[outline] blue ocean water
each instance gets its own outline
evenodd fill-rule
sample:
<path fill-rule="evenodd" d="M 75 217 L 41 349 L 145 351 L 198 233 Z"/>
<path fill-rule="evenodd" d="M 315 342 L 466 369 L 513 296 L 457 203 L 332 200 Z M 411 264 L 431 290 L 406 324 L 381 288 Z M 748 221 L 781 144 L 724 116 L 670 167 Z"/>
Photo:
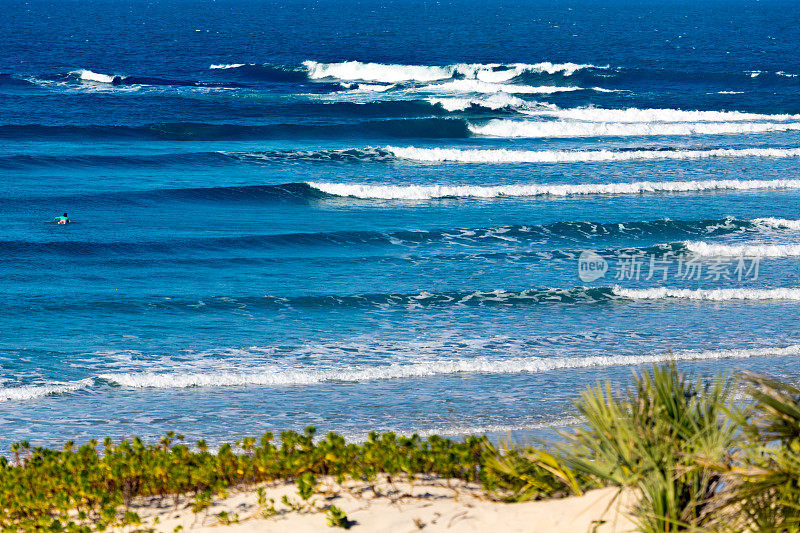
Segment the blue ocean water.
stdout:
<path fill-rule="evenodd" d="M 584 385 L 606 378 L 624 384 L 638 365 L 676 357 L 685 369 L 704 374 L 747 368 L 796 380 L 800 344 L 800 203 L 800 14 L 796 2 L 446 1 L 392 0 L 255 2 L 251 0 L 45 2 L 2 2 L 0 21 L 0 306 L 0 450 L 21 439 L 48 446 L 92 437 L 159 436 L 170 429 L 214 442 L 312 424 L 356 438 L 373 429 L 449 433 L 529 431 L 569 422 L 569 402 Z M 59 226 L 52 219 L 66 210 L 73 223 Z"/>

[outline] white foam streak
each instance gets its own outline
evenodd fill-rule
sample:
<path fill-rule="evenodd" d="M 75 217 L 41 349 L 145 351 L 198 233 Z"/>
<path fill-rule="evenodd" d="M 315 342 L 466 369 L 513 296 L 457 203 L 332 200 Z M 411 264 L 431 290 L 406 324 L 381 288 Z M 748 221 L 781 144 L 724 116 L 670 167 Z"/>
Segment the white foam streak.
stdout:
<path fill-rule="evenodd" d="M 396 86 L 392 84 L 387 85 L 373 84 L 358 84 L 356 88 L 358 91 L 373 92 L 384 92 Z"/>
<path fill-rule="evenodd" d="M 245 66 L 245 64 L 239 63 L 236 63 L 232 64 L 214 64 L 210 65 L 209 69 L 233 69 Z"/>
<path fill-rule="evenodd" d="M 691 300 L 719 301 L 740 300 L 800 300 L 800 288 L 754 289 L 678 289 L 661 287 L 644 289 L 628 289 L 614 286 L 613 293 L 621 297 L 638 300 L 684 299 Z M 800 345 L 796 347 L 800 351 Z"/>
<path fill-rule="evenodd" d="M 0 401 L 14 401 L 34 399 L 57 394 L 61 394 L 78 390 L 90 387 L 95 381 L 90 378 L 72 382 L 43 384 L 39 385 L 27 385 L 15 387 L 7 387 L 0 388 Z"/>
<path fill-rule="evenodd" d="M 280 370 L 239 372 L 179 373 L 156 373 L 152 372 L 109 374 L 103 374 L 100 378 L 124 387 L 135 388 L 178 388 L 201 387 L 307 385 L 328 382 L 358 382 L 378 380 L 419 378 L 443 375 L 480 373 L 491 374 L 541 373 L 569 369 L 596 368 L 658 363 L 669 360 L 709 360 L 773 356 L 789 356 L 800 355 L 800 344 L 782 348 L 771 348 L 691 351 L 642 355 L 619 355 L 576 357 L 518 357 L 501 359 L 481 357 L 470 359 L 463 359 L 345 370 L 315 371 L 284 371 Z"/>
<path fill-rule="evenodd" d="M 351 183 L 308 182 L 309 186 L 332 195 L 370 199 L 424 200 L 429 199 L 454 197 L 475 198 L 593 195 L 624 195 L 665 192 L 669 193 L 728 190 L 791 189 L 800 189 L 800 179 L 793 180 L 716 180 L 673 182 L 600 183 L 588 184 L 527 184 L 492 186 L 426 185 L 379 185 Z"/>
<path fill-rule="evenodd" d="M 558 118 L 593 122 L 652 123 L 656 122 L 671 123 L 706 122 L 775 121 L 800 120 L 800 114 L 759 114 L 734 111 L 707 111 L 670 109 L 666 108 L 644 109 L 635 108 L 619 109 L 609 109 L 590 107 L 578 107 L 575 108 L 535 111 L 528 112 L 527 114 L 553 116 Z"/>
<path fill-rule="evenodd" d="M 494 150 L 399 147 L 388 146 L 384 148 L 399 158 L 417 161 L 434 162 L 485 163 L 560 163 L 650 160 L 677 160 L 725 157 L 766 157 L 777 158 L 800 157 L 800 148 L 788 149 L 765 148 L 741 149 L 683 150 L 641 150 L 619 151 L 602 150 L 588 151 L 554 151 L 550 150 L 528 151 L 501 149 Z"/>
<path fill-rule="evenodd" d="M 765 228 L 776 229 L 787 229 L 800 231 L 800 220 L 793 220 L 770 217 L 762 218 L 753 219 L 752 222 L 757 225 Z"/>
<path fill-rule="evenodd" d="M 583 90 L 581 87 L 569 86 L 535 86 L 495 83 L 488 82 L 477 80 L 463 79 L 429 85 L 417 89 L 422 92 L 447 93 L 473 93 L 492 94 L 496 93 L 519 94 L 552 94 L 562 92 L 569 92 Z"/>
<path fill-rule="evenodd" d="M 685 246 L 693 255 L 703 257 L 757 257 L 768 258 L 795 257 L 800 256 L 800 244 L 783 244 L 771 245 L 767 244 L 745 245 L 734 245 L 712 244 L 702 241 L 690 241 L 685 243 Z"/>
<path fill-rule="evenodd" d="M 800 122 L 784 122 L 762 123 L 737 122 L 635 123 L 567 121 L 563 120 L 547 121 L 527 121 L 495 119 L 481 125 L 470 124 L 469 129 L 473 134 L 490 137 L 516 138 L 573 137 L 636 136 L 650 136 L 654 135 L 667 136 L 736 134 L 751 134 L 771 132 L 800 130 Z"/>
<path fill-rule="evenodd" d="M 83 69 L 73 71 L 69 73 L 76 76 L 85 81 L 88 81 L 100 83 L 113 83 L 115 76 L 98 73 L 89 70 Z"/>
<path fill-rule="evenodd" d="M 605 69 L 609 66 L 598 67 L 590 64 L 562 63 L 543 62 L 534 64 L 516 63 L 506 65 L 497 63 L 483 64 L 455 64 L 442 66 L 369 63 L 350 61 L 335 63 L 322 63 L 314 61 L 306 61 L 302 63 L 307 70 L 309 78 L 314 79 L 330 78 L 348 81 L 369 81 L 395 83 L 408 81 L 427 82 L 449 79 L 456 75 L 475 80 L 492 83 L 509 81 L 527 72 L 536 73 L 559 74 L 570 76 L 579 70 L 590 68 Z"/>
<path fill-rule="evenodd" d="M 377 63 L 364 63 L 356 61 L 350 61 L 338 63 L 321 63 L 313 61 L 306 61 L 302 63 L 307 70 L 309 78 L 314 79 L 332 78 L 349 81 L 367 81 L 391 83 L 396 83 L 404 81 L 414 81 L 427 82 L 450 78 L 453 71 L 445 67 L 383 64 Z"/>
<path fill-rule="evenodd" d="M 430 97 L 425 100 L 432 105 L 439 105 L 448 111 L 460 111 L 468 109 L 473 106 L 477 106 L 489 109 L 518 108 L 538 107 L 544 105 L 539 103 L 527 101 L 517 97 L 504 93 L 497 93 L 487 97 L 477 98 L 458 98 L 454 97 L 446 98 L 440 98 Z"/>

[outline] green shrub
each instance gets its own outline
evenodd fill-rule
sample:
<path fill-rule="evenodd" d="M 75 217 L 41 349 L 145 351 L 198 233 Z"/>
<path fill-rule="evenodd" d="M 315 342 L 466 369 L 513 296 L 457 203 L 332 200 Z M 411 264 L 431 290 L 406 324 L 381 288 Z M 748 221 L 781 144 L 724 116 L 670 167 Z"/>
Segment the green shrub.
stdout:
<path fill-rule="evenodd" d="M 327 522 L 330 527 L 336 527 L 346 529 L 350 529 L 352 525 L 343 510 L 333 505 L 325 511 L 327 516 Z"/>
<path fill-rule="evenodd" d="M 563 460 L 568 466 L 593 478 L 600 484 L 610 484 L 636 491 L 641 496 L 633 517 L 642 532 L 661 532 L 705 528 L 713 523 L 717 506 L 717 496 L 722 487 L 722 476 L 715 465 L 729 464 L 738 427 L 730 415 L 733 380 L 722 375 L 712 383 L 701 380 L 692 381 L 680 372 L 672 363 L 635 376 L 633 387 L 616 395 L 608 383 L 589 388 L 582 393 L 575 405 L 586 422 L 573 431 L 563 433 L 568 443 L 562 451 Z"/>
<path fill-rule="evenodd" d="M 743 419 L 744 435 L 747 439 L 747 445 L 740 450 L 737 463 L 725 470 L 727 477 L 727 485 L 724 497 L 724 518 L 736 517 L 738 527 L 746 527 L 754 531 L 800 532 L 800 388 L 755 374 L 746 374 L 745 380 L 749 386 L 749 393 L 754 400 Z"/>
<path fill-rule="evenodd" d="M 193 449 L 183 443 L 183 436 L 169 433 L 157 444 L 146 444 L 137 438 L 116 443 L 107 438 L 100 447 L 96 440 L 77 448 L 69 441 L 61 451 L 30 447 L 25 441 L 12 447 L 13 461 L 0 461 L 0 529 L 11 531 L 44 530 L 48 531 L 104 529 L 128 525 L 139 526 L 142 520 L 129 509 L 132 502 L 137 497 L 173 498 L 181 494 L 191 496 L 191 509 L 197 513 L 207 510 L 215 498 L 223 496 L 229 487 L 243 487 L 274 480 L 295 480 L 303 502 L 289 502 L 298 509 L 314 508 L 309 501 L 315 489 L 318 476 L 373 481 L 380 474 L 413 476 L 423 474 L 490 484 L 511 482 L 504 474 L 485 467 L 486 461 L 495 451 L 485 437 L 469 437 L 460 442 L 433 436 L 425 440 L 416 435 L 410 437 L 372 433 L 363 444 L 347 443 L 342 436 L 332 433 L 315 442 L 315 430 L 309 426 L 303 433 L 286 431 L 276 443 L 271 433 L 265 433 L 260 439 L 246 438 L 234 445 L 225 444 L 212 454 L 203 440 Z M 277 513 L 262 491 L 259 496 L 259 512 L 262 517 Z M 539 490 L 543 496 L 564 489 L 559 482 L 551 488 L 543 484 Z M 220 522 L 234 520 L 230 515 L 219 515 Z"/>

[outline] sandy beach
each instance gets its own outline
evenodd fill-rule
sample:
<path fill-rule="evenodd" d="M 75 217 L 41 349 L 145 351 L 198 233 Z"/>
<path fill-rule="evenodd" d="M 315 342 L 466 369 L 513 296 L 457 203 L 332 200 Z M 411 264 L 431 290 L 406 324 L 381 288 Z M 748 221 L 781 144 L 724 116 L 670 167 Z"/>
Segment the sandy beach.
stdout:
<path fill-rule="evenodd" d="M 266 500 L 273 499 L 277 514 L 263 518 L 264 506 L 259 507 L 256 488 L 236 491 L 217 501 L 208 509 L 195 515 L 185 500 L 159 505 L 154 502 L 140 502 L 133 508 L 148 526 L 158 519 L 153 526 L 156 531 L 173 532 L 178 525 L 189 531 L 274 532 L 292 531 L 297 533 L 336 530 L 328 525 L 325 509 L 334 504 L 345 512 L 351 525 L 351 531 L 380 532 L 446 531 L 459 532 L 483 531 L 580 533 L 590 531 L 606 533 L 631 531 L 634 526 L 623 510 L 632 503 L 629 497 L 614 498 L 618 489 L 609 488 L 590 491 L 581 496 L 520 503 L 504 503 L 490 500 L 480 486 L 459 481 L 434 478 L 416 481 L 413 486 L 407 482 L 390 482 L 385 478 L 375 485 L 350 481 L 341 486 L 330 479 L 324 480 L 311 500 L 314 510 L 291 511 L 280 501 L 285 494 L 293 502 L 301 502 L 294 483 L 277 483 L 264 485 Z M 234 523 L 227 524 L 218 517 L 221 512 L 227 513 Z"/>

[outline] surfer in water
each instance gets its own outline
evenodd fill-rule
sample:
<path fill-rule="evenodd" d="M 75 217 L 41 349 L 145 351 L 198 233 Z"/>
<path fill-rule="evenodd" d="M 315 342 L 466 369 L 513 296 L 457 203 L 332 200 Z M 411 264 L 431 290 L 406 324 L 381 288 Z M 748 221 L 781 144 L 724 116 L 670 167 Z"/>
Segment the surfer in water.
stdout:
<path fill-rule="evenodd" d="M 66 212 L 61 216 L 55 217 L 55 222 L 58 224 L 67 224 L 71 222 Z"/>

